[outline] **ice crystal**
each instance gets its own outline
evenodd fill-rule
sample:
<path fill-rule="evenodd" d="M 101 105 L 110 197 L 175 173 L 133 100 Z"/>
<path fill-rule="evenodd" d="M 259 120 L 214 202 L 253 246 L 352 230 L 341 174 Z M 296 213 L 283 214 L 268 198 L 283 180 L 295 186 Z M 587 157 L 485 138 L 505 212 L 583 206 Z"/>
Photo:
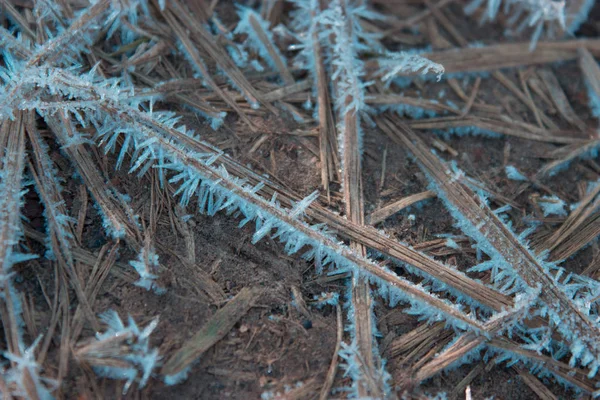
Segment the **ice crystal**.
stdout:
<path fill-rule="evenodd" d="M 107 330 L 103 333 L 97 333 L 95 341 L 85 345 L 76 350 L 75 354 L 78 359 L 91 365 L 98 374 L 109 378 L 126 380 L 122 393 L 126 393 L 134 381 L 138 382 L 139 387 L 144 387 L 160 359 L 158 349 L 150 348 L 149 342 L 151 334 L 158 324 L 158 318 L 153 319 L 143 330 L 136 324 L 132 317 L 128 317 L 127 324 L 123 322 L 116 311 L 110 310 L 100 316 L 101 320 L 107 325 Z"/>

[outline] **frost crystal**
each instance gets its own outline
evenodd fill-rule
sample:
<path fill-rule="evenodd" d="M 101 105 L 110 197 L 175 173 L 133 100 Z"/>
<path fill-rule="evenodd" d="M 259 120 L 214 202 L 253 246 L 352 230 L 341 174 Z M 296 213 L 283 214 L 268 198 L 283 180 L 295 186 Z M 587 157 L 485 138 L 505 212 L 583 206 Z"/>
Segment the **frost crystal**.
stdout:
<path fill-rule="evenodd" d="M 130 315 L 126 326 L 115 310 L 110 310 L 100 316 L 101 320 L 106 324 L 108 329 L 103 333 L 97 333 L 95 340 L 78 348 L 75 352 L 77 359 L 87 363 L 92 366 L 97 374 L 114 379 L 122 379 L 127 380 L 122 392 L 126 393 L 134 381 L 138 382 L 140 388 L 145 386 L 160 358 L 157 349 L 150 349 L 149 344 L 150 335 L 158 323 L 158 317 L 153 320 L 144 329 L 140 329 Z"/>

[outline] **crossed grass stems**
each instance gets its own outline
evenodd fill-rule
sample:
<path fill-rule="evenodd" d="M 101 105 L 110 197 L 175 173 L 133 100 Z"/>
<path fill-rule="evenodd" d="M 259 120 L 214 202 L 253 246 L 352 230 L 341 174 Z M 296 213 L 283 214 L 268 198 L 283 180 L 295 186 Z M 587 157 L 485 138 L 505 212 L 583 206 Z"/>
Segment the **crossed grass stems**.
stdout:
<path fill-rule="evenodd" d="M 550 274 L 562 275 L 561 270 L 538 255 L 543 249 L 530 250 L 469 186 L 469 180 L 434 157 L 408 124 L 389 114 L 374 117 L 378 128 L 410 151 L 433 184 L 432 189 L 459 222 L 461 227 L 496 262 L 502 264 L 514 290 L 505 292 L 444 264 L 365 225 L 362 198 L 357 112 L 345 112 L 343 128 L 348 132 L 339 163 L 331 136 L 336 130 L 330 96 L 323 81 L 326 60 L 317 47 L 314 77 L 318 82 L 322 175 L 325 189 L 341 163 L 346 219 L 321 206 L 314 195 L 304 199 L 268 178 L 255 173 L 181 126 L 173 115 L 153 111 L 152 99 L 173 82 L 159 85 L 142 71 L 130 75 L 151 87 L 131 92 L 120 81 L 105 77 L 109 70 L 122 71 L 127 68 L 95 45 L 115 18 L 109 1 L 100 1 L 77 16 L 59 35 L 45 42 L 40 20 L 37 34 L 14 8 L 6 7 L 22 34 L 19 39 L 5 29 L 1 32 L 6 62 L 20 66 L 6 77 L 8 91 L 3 100 L 2 145 L 6 149 L 2 167 L 2 186 L 7 196 L 2 199 L 0 255 L 3 261 L 3 318 L 9 353 L 17 357 L 31 356 L 23 343 L 17 296 L 11 283 L 12 265 L 28 259 L 14 250 L 23 233 L 19 219 L 25 170 L 31 175 L 44 206 L 48 230 L 47 245 L 78 298 L 72 332 L 63 332 L 63 339 L 76 341 L 86 321 L 98 332 L 99 328 L 89 300 L 98 286 L 82 287 L 74 267 L 77 233 L 65 207 L 59 182 L 33 110 L 42 117 L 84 182 L 102 214 L 108 234 L 124 241 L 139 254 L 150 254 L 155 223 L 146 228 L 137 219 L 126 198 L 106 182 L 96 167 L 90 151 L 95 144 L 81 131 L 92 130 L 97 143 L 112 151 L 120 144 L 119 165 L 128 151 L 132 157 L 130 173 L 151 173 L 161 183 L 179 184 L 178 194 L 185 205 L 196 197 L 199 209 L 210 215 L 222 210 L 256 223 L 255 242 L 272 233 L 284 243 L 286 251 L 313 260 L 319 271 L 327 266 L 333 271 L 354 273 L 352 292 L 356 346 L 344 357 L 347 364 L 355 363 L 353 379 L 358 394 L 385 397 L 386 376 L 373 339 L 371 284 L 393 305 L 400 301 L 411 304 L 411 312 L 455 329 L 457 339 L 432 360 L 414 371 L 406 387 L 411 387 L 486 346 L 500 359 L 516 360 L 591 394 L 596 390 L 592 379 L 600 356 L 600 331 L 575 300 L 589 297 L 595 283 L 574 277 L 580 291 L 571 293 L 568 286 Z M 125 63 L 142 65 L 171 47 L 179 49 L 221 101 L 235 111 L 250 130 L 257 131 L 242 102 L 211 78 L 198 49 L 216 62 L 251 105 L 263 107 L 272 114 L 281 113 L 255 89 L 212 34 L 194 20 L 176 0 L 160 12 L 167 24 L 153 27 L 166 37 Z M 565 342 L 575 356 L 569 365 L 554 359 L 546 352 L 533 350 L 502 333 L 543 332 L 546 325 L 553 340 Z M 176 92 L 169 95 L 206 116 L 217 127 L 224 113 L 212 104 Z M 89 74 L 64 67 L 66 46 L 78 50 L 66 56 L 75 60 L 84 49 L 88 60 L 96 65 Z M 28 397 L 39 398 L 44 388 L 34 370 L 25 369 L 23 379 Z M 142 257 L 138 285 L 154 290 L 154 267 L 149 257 Z M 403 277 L 367 257 L 367 253 L 395 262 L 407 272 Z M 274 63 L 288 87 L 297 87 L 284 62 Z M 37 361 L 42 366 L 50 344 L 50 332 L 43 339 Z M 66 375 L 66 354 L 61 357 L 58 382 Z M 590 145 L 565 136 L 563 142 L 584 148 Z M 24 37 L 44 43 L 32 52 Z M 336 239 L 329 231 L 350 242 L 350 247 Z M 268 35 L 259 35 L 270 49 Z M 335 375 L 335 356 L 329 373 Z M 530 131 L 533 140 L 544 140 Z M 581 365 L 589 367 L 589 378 Z M 174 35 L 164 34 L 169 27 Z"/>

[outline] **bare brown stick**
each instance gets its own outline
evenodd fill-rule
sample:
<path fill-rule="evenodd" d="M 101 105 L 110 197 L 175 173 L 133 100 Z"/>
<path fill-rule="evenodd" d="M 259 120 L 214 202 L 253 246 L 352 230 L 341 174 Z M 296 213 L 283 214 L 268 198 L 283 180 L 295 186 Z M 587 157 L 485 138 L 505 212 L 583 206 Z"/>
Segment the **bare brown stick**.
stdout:
<path fill-rule="evenodd" d="M 243 317 L 259 298 L 262 293 L 262 289 L 252 288 L 243 288 L 239 293 L 205 323 L 205 324 L 194 336 L 186 341 L 182 347 L 169 358 L 161 370 L 161 374 L 167 377 L 175 375 L 183 371 L 191 365 L 197 358 L 223 338 L 231 329 L 239 319 Z"/>

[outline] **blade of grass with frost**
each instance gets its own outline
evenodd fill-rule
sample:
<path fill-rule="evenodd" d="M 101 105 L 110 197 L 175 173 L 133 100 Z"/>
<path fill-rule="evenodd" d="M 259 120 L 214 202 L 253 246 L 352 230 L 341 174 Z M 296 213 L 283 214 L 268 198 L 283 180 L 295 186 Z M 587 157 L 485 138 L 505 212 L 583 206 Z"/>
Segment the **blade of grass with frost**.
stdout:
<path fill-rule="evenodd" d="M 466 186 L 459 183 L 456 175 L 430 151 L 408 126 L 397 119 L 384 123 L 378 120 L 381 126 L 394 140 L 403 145 L 419 160 L 420 167 L 427 173 L 433 188 L 444 201 L 446 207 L 457 221 L 459 227 L 468 235 L 477 241 L 479 249 L 490 256 L 494 265 L 501 268 L 500 277 L 516 287 L 528 291 L 541 285 L 542 290 L 539 296 L 541 303 L 536 313 L 543 317 L 547 316 L 568 343 L 572 354 L 571 364 L 578 361 L 589 368 L 592 377 L 600 365 L 600 330 L 596 322 L 592 321 L 589 311 L 575 303 L 565 291 L 566 287 L 558 280 L 560 273 L 555 276 L 552 271 L 556 269 L 555 264 L 546 261 L 532 252 L 519 236 L 514 234 L 482 200 Z"/>
<path fill-rule="evenodd" d="M 318 16 L 321 12 L 321 6 L 318 0 L 293 0 L 297 9 L 293 15 L 292 24 L 300 42 L 300 51 L 295 60 L 296 64 L 307 71 L 312 78 L 312 94 L 317 100 L 317 107 L 315 112 L 319 125 L 319 154 L 321 165 L 321 183 L 328 197 L 330 196 L 329 186 L 330 180 L 334 180 L 334 176 L 339 169 L 335 144 L 334 119 L 331 107 L 329 84 L 324 61 L 324 56 L 320 39 Z"/>
<path fill-rule="evenodd" d="M 342 171 L 342 188 L 346 217 L 360 225 L 364 225 L 364 205 L 362 185 L 362 149 L 360 113 L 364 108 L 364 85 L 360 78 L 364 73 L 364 67 L 359 57 L 357 44 L 359 39 L 353 28 L 361 25 L 354 18 L 352 8 L 346 0 L 335 0 L 330 3 L 328 8 L 319 15 L 319 23 L 325 27 L 323 34 L 328 38 L 329 52 L 329 59 L 333 66 L 334 96 L 338 117 L 338 138 Z M 353 274 L 349 291 L 350 295 L 348 317 L 350 321 L 348 328 L 353 343 L 340 352 L 353 383 L 351 389 L 356 397 L 361 398 L 368 397 L 379 398 L 388 397 L 390 389 L 386 382 L 388 375 L 381 367 L 383 363 L 379 354 L 374 334 L 376 322 L 372 311 L 373 301 L 369 281 Z M 351 246 L 358 254 L 365 256 L 367 251 L 363 245 L 351 241 Z"/>
<path fill-rule="evenodd" d="M 583 47 L 578 50 L 579 60 L 579 66 L 583 74 L 588 96 L 590 108 L 593 116 L 600 119 L 600 67 L 595 59 L 589 51 Z"/>
<path fill-rule="evenodd" d="M 110 115 L 120 116 L 123 120 L 113 122 L 115 128 L 120 130 L 124 120 L 128 129 L 132 126 L 139 131 L 140 139 L 137 145 L 143 145 L 138 154 L 157 154 L 161 151 L 171 154 L 171 159 L 179 160 L 183 157 L 185 164 L 178 161 L 172 166 L 191 172 L 195 169 L 206 176 L 191 174 L 198 177 L 188 181 L 208 181 L 202 188 L 201 204 L 209 206 L 210 213 L 214 213 L 225 204 L 230 208 L 242 207 L 247 213 L 250 220 L 258 218 L 258 229 L 266 234 L 270 229 L 263 229 L 265 220 L 257 211 L 266 207 L 275 217 L 271 223 L 274 228 L 280 224 L 284 241 L 291 241 L 288 245 L 288 251 L 298 251 L 307 241 L 313 246 L 313 251 L 308 253 L 307 257 L 317 256 L 319 263 L 335 261 L 346 268 L 364 270 L 373 280 L 377 281 L 386 288 L 386 292 L 395 301 L 399 299 L 410 300 L 414 305 L 423 303 L 433 305 L 434 309 L 420 308 L 421 312 L 438 318 L 443 315 L 463 326 L 477 329 L 478 323 L 457 310 L 450 304 L 435 297 L 384 269 L 354 254 L 316 229 L 288 216 L 281 210 L 270 203 L 255 196 L 254 192 L 233 180 L 222 168 L 215 168 L 213 164 L 219 154 L 211 154 L 209 158 L 210 162 L 198 163 L 201 155 L 195 153 L 191 155 L 156 132 L 168 132 L 172 135 L 182 133 L 175 129 L 162 125 L 150 116 L 120 104 L 115 108 L 109 104 L 102 106 L 106 115 L 98 115 L 98 110 L 94 110 L 94 116 L 103 117 L 94 124 L 105 127 L 105 132 L 111 129 L 108 123 L 114 120 Z M 214 193 L 221 195 L 222 199 L 215 204 Z M 389 289 L 386 282 L 392 282 L 396 285 Z M 155 149 L 156 144 L 160 144 L 161 150 Z M 105 99 L 110 104 L 112 96 Z M 410 293 L 407 297 L 403 292 Z M 88 90 L 94 87 L 88 85 Z M 229 196 L 229 202 L 224 201 Z M 189 170 L 190 165 L 195 167 Z M 194 194 L 188 190 L 189 195 Z"/>
<path fill-rule="evenodd" d="M 10 361 L 12 365 L 9 369 L 3 371 L 3 378 L 12 390 L 8 393 L 3 393 L 3 396 L 9 398 L 13 396 L 21 398 L 41 400 L 51 400 L 55 398 L 50 393 L 57 388 L 59 382 L 39 376 L 39 372 L 43 367 L 36 362 L 35 350 L 42 337 L 41 334 L 30 347 L 26 347 L 19 342 L 20 347 L 17 352 L 3 352 L 4 357 Z"/>
<path fill-rule="evenodd" d="M 29 167 L 34 179 L 37 192 L 44 205 L 44 215 L 46 220 L 47 232 L 46 246 L 47 250 L 46 257 L 52 259 L 58 259 L 61 264 L 74 268 L 73 257 L 71 251 L 74 239 L 72 223 L 76 221 L 68 215 L 62 195 L 62 186 L 53 163 L 49 155 L 49 148 L 43 140 L 40 133 L 35 126 L 35 121 L 30 118 L 27 122 L 27 133 L 32 150 L 32 162 Z"/>
<path fill-rule="evenodd" d="M 429 268 L 428 265 L 435 262 L 432 260 L 422 262 L 418 262 L 421 257 L 412 250 L 404 247 L 393 241 L 388 240 L 384 240 L 382 246 L 375 246 L 383 251 L 386 249 L 399 249 L 391 255 L 411 264 L 415 264 L 428 274 L 448 283 L 452 287 L 457 287 L 461 290 L 484 304 L 488 304 L 491 308 L 496 309 L 498 305 L 506 303 L 503 299 L 495 300 L 497 296 L 493 295 L 487 288 L 476 282 L 461 284 L 459 282 L 465 282 L 465 277 L 458 276 L 453 278 L 458 272 L 449 269 L 441 264 L 436 267 Z M 91 100 L 98 101 L 97 103 L 118 101 L 119 97 L 117 94 L 105 93 L 106 89 L 101 86 L 97 88 L 94 85 L 90 86 L 90 82 L 86 82 L 84 86 L 78 90 L 71 90 L 75 99 L 78 95 Z M 158 129 L 171 137 L 177 137 L 179 141 L 193 148 L 201 147 L 203 152 L 207 149 L 212 152 L 215 151 L 212 147 L 201 143 L 188 136 L 184 135 L 178 130 L 172 129 L 172 125 L 177 121 L 175 119 L 166 126 Z M 109 125 L 104 125 L 101 117 L 94 123 L 101 133 L 102 141 L 104 141 L 107 133 L 131 132 L 131 136 L 136 131 L 129 126 L 117 126 L 113 128 Z M 152 114 L 137 113 L 141 117 L 139 122 L 143 123 L 146 126 L 151 126 L 156 129 L 156 119 L 152 118 Z M 154 148 L 150 147 L 146 147 L 144 154 L 150 160 L 160 160 L 162 157 L 160 148 L 154 152 Z M 78 81 L 78 77 L 69 77 L 68 73 L 63 71 L 60 76 L 65 83 Z M 237 170 L 242 167 L 226 158 L 229 166 Z M 349 229 L 346 227 L 340 227 L 338 231 L 352 233 L 353 229 Z M 114 217 L 109 217 L 108 222 L 123 220 L 123 218 Z M 365 238 L 364 235 L 352 238 L 364 242 Z M 328 223 L 340 223 L 335 219 L 327 218 Z M 102 193 L 93 193 L 95 197 L 103 199 Z M 119 113 L 119 107 L 110 112 Z M 111 204 L 104 201 L 99 204 Z M 439 275 L 438 271 L 445 271 L 445 272 Z M 148 153 L 149 149 L 153 151 L 152 154 Z M 120 232 L 123 230 L 117 229 L 116 232 Z M 117 136 L 112 136 L 116 141 Z M 245 170 L 248 175 L 250 171 Z M 110 213 L 111 208 L 107 208 Z M 323 218 L 322 215 L 317 218 Z M 370 238 L 368 242 L 372 242 Z M 404 253 L 408 251 L 409 254 Z"/>
<path fill-rule="evenodd" d="M 133 283 L 137 286 L 144 287 L 147 291 L 152 290 L 157 294 L 163 294 L 166 290 L 158 286 L 155 280 L 157 277 L 156 272 L 159 264 L 157 255 L 152 244 L 150 236 L 146 236 L 143 247 L 141 249 L 136 260 L 130 261 L 129 264 L 135 269 L 139 276 L 139 280 Z"/>
<path fill-rule="evenodd" d="M 58 61 L 57 58 L 60 57 L 60 62 L 69 65 L 77 65 L 77 61 L 71 57 L 86 51 L 87 47 L 92 45 L 97 39 L 93 34 L 98 33 L 103 25 L 115 18 L 117 15 L 114 11 L 107 16 L 107 12 L 110 11 L 111 0 L 101 0 L 89 7 L 82 10 L 79 15 L 70 25 L 67 29 L 54 38 L 49 40 L 43 45 L 34 51 L 33 57 L 29 61 L 27 66 L 42 65 L 42 64 L 51 65 Z M 101 25 L 96 25 L 99 21 L 103 21 Z M 68 49 L 67 53 L 64 49 Z"/>
<path fill-rule="evenodd" d="M 145 328 L 141 329 L 129 315 L 126 325 L 114 310 L 110 310 L 99 316 L 107 326 L 107 330 L 103 333 L 97 333 L 95 340 L 88 344 L 82 344 L 74 351 L 74 355 L 77 360 L 91 366 L 98 375 L 114 379 L 126 379 L 123 389 L 123 395 L 128 391 L 133 382 L 138 382 L 139 388 L 143 388 L 152 374 L 160 359 L 158 348 L 150 348 L 149 342 L 151 334 L 158 324 L 158 317 L 154 318 Z"/>
<path fill-rule="evenodd" d="M 383 58 L 378 58 L 377 61 L 380 70 L 379 74 L 383 74 L 381 80 L 385 83 L 390 83 L 394 77 L 402 73 L 420 73 L 424 75 L 432 72 L 437 75 L 437 81 L 440 81 L 445 71 L 443 65 L 433 62 L 422 56 L 405 52 L 387 52 Z"/>
<path fill-rule="evenodd" d="M 568 32 L 574 34 L 579 28 L 588 18 L 591 11 L 596 1 L 594 0 L 580 0 L 571 2 L 567 5 L 566 14 L 566 23 L 568 28 Z M 574 11 L 573 7 L 578 7 Z"/>
<path fill-rule="evenodd" d="M 22 198 L 24 193 L 23 186 L 25 159 L 25 122 L 28 112 L 24 113 L 18 112 L 14 121 L 4 120 L 0 123 L 0 135 L 6 138 L 6 146 L 3 150 L 0 173 L 0 227 L 0 260 L 2 268 L 0 273 L 1 296 L 4 309 L 1 314 L 7 317 L 2 319 L 8 350 L 3 355 L 13 361 L 13 366 L 7 373 L 6 377 L 9 382 L 13 382 L 18 388 L 14 395 L 32 398 L 46 399 L 50 398 L 48 390 L 43 386 L 37 372 L 39 367 L 32 358 L 33 356 L 32 348 L 27 349 L 23 341 L 23 325 L 21 300 L 12 284 L 13 274 L 12 268 L 15 264 L 37 257 L 33 255 L 22 254 L 15 250 L 22 236 L 21 217 Z"/>
<path fill-rule="evenodd" d="M 235 34 L 243 33 L 247 35 L 246 43 L 256 50 L 261 57 L 273 68 L 277 71 L 285 84 L 290 85 L 295 82 L 293 77 L 287 67 L 287 61 L 276 46 L 269 28 L 269 23 L 263 19 L 260 15 L 250 8 L 238 6 L 238 15 L 240 19 L 234 31 Z"/>

